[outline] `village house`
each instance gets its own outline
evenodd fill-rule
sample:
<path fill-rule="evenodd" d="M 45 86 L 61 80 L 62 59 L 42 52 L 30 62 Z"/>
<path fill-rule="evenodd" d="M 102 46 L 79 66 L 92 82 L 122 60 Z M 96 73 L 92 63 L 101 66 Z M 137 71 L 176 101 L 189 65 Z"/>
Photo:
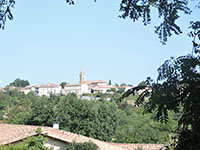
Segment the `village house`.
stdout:
<path fill-rule="evenodd" d="M 57 95 L 61 93 L 61 86 L 60 85 L 52 84 L 45 84 L 47 85 L 43 85 L 33 86 L 33 88 L 36 94 L 40 96 L 45 95 L 46 96 L 50 96 L 50 94 L 52 94 Z"/>
<path fill-rule="evenodd" d="M 23 92 L 25 94 L 27 94 L 32 91 L 33 92 L 34 92 L 34 88 L 31 86 L 27 86 L 23 88 L 20 88 L 19 91 Z"/>
<path fill-rule="evenodd" d="M 46 139 L 47 137 L 47 142 L 44 143 L 45 146 L 54 150 L 59 150 L 65 146 L 65 145 L 70 143 L 73 142 L 79 143 L 84 142 L 92 142 L 98 146 L 100 150 L 138 150 L 136 149 L 141 148 L 144 150 L 160 150 L 164 146 L 161 144 L 140 144 L 110 143 L 91 138 L 84 136 L 61 130 L 55 128 L 39 126 L 22 125 L 6 124 L 0 124 L 0 133 L 4 136 L 0 136 L 0 145 L 17 144 L 28 138 L 33 136 L 37 136 L 36 130 L 40 127 L 42 129 L 42 133 L 40 134 L 45 135 Z"/>
<path fill-rule="evenodd" d="M 89 88 L 90 87 L 86 84 L 77 83 L 75 84 L 69 84 L 65 85 L 63 91 L 62 89 L 62 93 L 66 95 L 70 93 L 74 93 L 78 95 L 82 95 L 84 93 L 90 93 Z"/>
<path fill-rule="evenodd" d="M 37 85 L 33 86 L 28 86 L 20 89 L 20 91 L 24 92 L 26 94 L 30 92 L 33 92 L 38 95 L 41 96 L 45 95 L 46 96 L 50 96 L 50 94 L 52 94 L 57 95 L 61 93 L 61 87 L 60 85 L 52 84 L 48 83 L 50 84 Z"/>

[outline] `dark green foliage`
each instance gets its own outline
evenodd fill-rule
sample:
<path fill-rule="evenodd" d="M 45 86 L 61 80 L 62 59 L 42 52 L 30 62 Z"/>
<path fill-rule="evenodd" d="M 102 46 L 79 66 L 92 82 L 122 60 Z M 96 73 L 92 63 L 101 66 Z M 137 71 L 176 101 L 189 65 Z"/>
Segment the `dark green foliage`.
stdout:
<path fill-rule="evenodd" d="M 18 101 L 17 101 L 16 105 L 11 107 L 8 112 L 7 117 L 8 117 L 7 120 L 8 123 L 17 124 L 24 124 L 25 122 L 25 120 L 30 113 L 30 105 L 31 101 L 26 99 L 22 99 Z"/>
<path fill-rule="evenodd" d="M 188 6 L 188 0 L 147 0 L 122 0 L 121 4 L 120 5 L 120 9 L 123 13 L 120 17 L 124 19 L 128 17 L 134 21 L 134 22 L 142 18 L 142 22 L 146 25 L 150 24 L 151 22 L 151 9 L 157 9 L 158 13 L 158 17 L 162 19 L 163 20 L 159 25 L 155 27 L 155 33 L 159 35 L 158 36 L 161 42 L 164 44 L 167 42 L 167 38 L 172 35 L 172 33 L 178 34 L 182 33 L 181 28 L 176 24 L 176 20 L 180 17 L 179 14 L 182 13 L 186 14 L 190 14 L 191 12 L 190 8 Z"/>
<path fill-rule="evenodd" d="M 53 122 L 54 124 L 56 118 L 55 117 L 55 106 L 53 100 L 50 98 L 49 100 L 47 97 L 43 97 L 39 98 L 39 97 L 37 98 L 32 100 L 31 105 L 31 110 L 28 115 L 24 118 L 24 123 L 30 125 L 47 126 L 51 126 L 52 128 Z"/>
<path fill-rule="evenodd" d="M 11 12 L 11 8 L 14 8 L 15 2 L 15 0 L 0 0 L 0 29 L 4 29 L 6 20 L 8 18 L 10 20 L 14 19 L 13 18 L 13 16 Z"/>
<path fill-rule="evenodd" d="M 165 124 L 167 125 L 161 125 L 163 124 L 154 121 L 154 116 L 150 115 L 152 114 L 147 114 L 143 115 L 142 113 L 144 109 L 142 107 L 140 108 L 136 108 L 128 105 L 120 115 L 121 119 L 116 131 L 116 134 L 114 138 L 114 142 L 121 143 L 157 143 L 166 142 L 165 137 L 169 134 L 170 134 L 176 129 L 177 125 L 177 121 L 173 118 L 174 114 L 171 114 L 170 117 L 169 123 Z"/>
<path fill-rule="evenodd" d="M 40 134 L 38 136 L 34 136 L 29 138 L 24 141 L 25 145 L 26 145 L 28 150 L 48 150 L 48 148 L 44 146 L 44 142 L 47 142 L 47 139 L 41 135 L 42 130 L 40 129 L 42 128 L 38 128 L 36 131 L 36 133 Z"/>
<path fill-rule="evenodd" d="M 1 92 L 0 93 L 0 120 L 4 119 L 3 118 L 3 116 L 7 107 L 9 102 L 8 103 L 7 96 L 5 93 Z"/>
<path fill-rule="evenodd" d="M 4 118 L 3 117 L 5 114 L 7 118 L 9 115 L 9 119 L 15 120 L 16 118 L 18 121 L 16 122 L 14 121 L 13 123 L 18 123 L 18 122 L 20 118 L 16 112 L 21 112 L 26 108 L 28 107 L 24 106 L 28 103 L 25 100 L 25 95 L 23 93 L 16 90 L 11 90 L 13 91 L 1 92 L 0 93 L 0 113 L 1 115 L 0 120 Z M 23 104 L 23 108 L 21 107 Z"/>
<path fill-rule="evenodd" d="M 73 142 L 68 144 L 67 143 L 66 150 L 98 150 L 99 149 L 97 145 L 91 142 L 77 143 Z"/>
<path fill-rule="evenodd" d="M 33 92 L 26 95 L 20 93 L 16 91 L 12 92 L 8 91 L 0 94 L 0 104 L 3 114 L 7 117 L 3 118 L 7 123 L 22 124 L 36 125 L 43 126 L 48 126 L 52 127 L 55 122 L 59 123 L 61 129 L 106 141 L 111 141 L 112 138 L 114 138 L 116 142 L 132 142 L 147 143 L 160 142 L 164 141 L 164 137 L 173 131 L 177 124 L 177 122 L 169 115 L 169 124 L 163 126 L 153 121 L 156 116 L 147 115 L 143 116 L 142 114 L 143 108 L 139 108 L 131 106 L 130 107 L 127 103 L 123 109 L 119 109 L 115 102 L 118 100 L 120 108 L 122 104 L 119 101 L 121 94 L 117 93 L 110 95 L 111 100 L 107 103 L 105 100 L 99 101 L 86 101 L 78 99 L 75 94 L 70 94 L 66 96 L 61 95 L 59 96 L 51 95 L 49 98 L 44 96 L 42 97 L 36 96 Z"/>
<path fill-rule="evenodd" d="M 192 31 L 188 34 L 188 36 L 193 38 L 192 43 L 193 43 L 192 56 L 194 53 L 198 54 L 196 53 L 200 54 L 200 21 L 195 21 L 197 22 L 193 22 L 189 23 L 191 24 L 190 28 L 194 30 Z M 200 5 L 200 2 L 199 3 Z"/>
<path fill-rule="evenodd" d="M 10 82 L 10 86 L 20 87 L 24 87 L 30 85 L 29 81 L 25 80 L 20 80 L 22 79 L 18 78 L 16 80 L 11 83 Z"/>
<path fill-rule="evenodd" d="M 105 102 L 101 102 L 87 101 L 79 100 L 74 96 L 70 94 L 69 94 L 62 100 L 58 107 L 57 113 L 58 115 L 57 117 L 60 124 L 61 129 L 62 129 L 79 134 L 80 134 L 102 140 L 106 141 L 110 141 L 115 132 L 116 128 L 118 124 L 118 109 L 116 104 L 115 103 Z"/>
<path fill-rule="evenodd" d="M 110 88 L 112 89 L 108 89 L 107 92 L 117 93 L 115 92 L 118 91 L 114 88 Z"/>
<path fill-rule="evenodd" d="M 61 86 L 63 90 L 64 88 L 64 86 L 68 83 L 66 82 L 61 82 L 60 86 Z"/>
<path fill-rule="evenodd" d="M 172 111 L 181 116 L 178 119 L 177 137 L 176 135 L 177 140 L 174 144 L 175 150 L 198 150 L 200 146 L 200 127 L 199 129 L 200 121 L 200 85 L 200 53 L 199 49 L 200 33 L 200 26 L 199 22 L 197 22 L 192 24 L 192 29 L 195 30 L 189 33 L 194 38 L 193 42 L 193 46 L 192 55 L 183 56 L 176 58 L 172 58 L 164 63 L 158 70 L 159 75 L 156 83 L 152 82 L 149 78 L 147 83 L 152 89 L 144 91 L 138 99 L 136 104 L 143 104 L 145 108 L 145 113 L 150 112 L 156 112 L 155 119 L 159 121 L 166 123 L 169 119 L 169 111 Z M 131 94 L 135 94 L 134 89 L 133 89 L 125 93 L 123 97 Z M 149 100 L 144 98 L 149 95 Z"/>
<path fill-rule="evenodd" d="M 130 108 L 125 110 L 126 116 L 125 114 L 124 121 L 120 123 L 122 124 L 117 128 L 115 139 L 115 142 L 122 143 L 156 143 L 159 141 L 160 137 L 159 129 L 156 129 L 152 128 L 149 124 L 154 121 L 148 116 L 144 116 L 140 113 L 136 112 L 139 110 L 137 109 Z"/>
<path fill-rule="evenodd" d="M 144 86 L 142 87 L 147 86 L 145 81 L 143 81 L 139 83 L 138 86 Z"/>
<path fill-rule="evenodd" d="M 176 59 L 172 59 L 164 63 L 159 69 L 159 73 L 158 80 L 164 81 L 162 83 L 153 85 L 153 89 L 151 98 L 149 103 L 147 103 L 146 108 L 147 111 L 157 110 L 156 120 L 167 121 L 168 119 L 168 110 L 171 110 L 177 113 L 181 111 L 182 114 L 179 120 L 179 129 L 180 133 L 178 137 L 178 141 L 176 149 L 181 150 L 197 150 L 200 146 L 200 131 L 199 127 L 200 123 L 200 118 L 199 120 L 200 113 L 199 108 L 200 110 L 200 76 L 199 71 L 200 61 L 199 57 L 196 57 L 190 55 L 182 56 Z"/>
<path fill-rule="evenodd" d="M 117 92 L 121 94 L 126 90 L 123 88 L 119 88 Z"/>
<path fill-rule="evenodd" d="M 121 86 L 127 86 L 126 83 L 121 83 L 120 87 Z"/>
<path fill-rule="evenodd" d="M 21 124 L 33 125 L 44 126 L 48 126 L 52 127 L 55 122 L 57 122 L 60 124 L 60 128 L 68 131 L 88 136 L 107 141 L 110 141 L 113 136 L 114 136 L 116 128 L 118 124 L 118 108 L 115 102 L 107 102 L 85 101 L 77 99 L 76 94 L 70 94 L 66 96 L 59 96 L 51 95 L 50 98 L 44 96 L 42 97 L 37 96 L 32 93 L 27 94 L 22 97 L 13 97 L 8 95 L 8 92 L 2 94 L 2 104 L 0 104 L 3 114 L 6 113 L 6 118 L 4 118 L 8 123 Z M 11 106 L 7 103 L 6 99 L 11 99 Z M 0 103 L 1 101 L 1 92 L 0 94 Z"/>
<path fill-rule="evenodd" d="M 92 96 L 92 94 L 88 93 L 83 93 L 82 96 Z"/>
<path fill-rule="evenodd" d="M 135 150 L 144 150 L 140 147 Z"/>

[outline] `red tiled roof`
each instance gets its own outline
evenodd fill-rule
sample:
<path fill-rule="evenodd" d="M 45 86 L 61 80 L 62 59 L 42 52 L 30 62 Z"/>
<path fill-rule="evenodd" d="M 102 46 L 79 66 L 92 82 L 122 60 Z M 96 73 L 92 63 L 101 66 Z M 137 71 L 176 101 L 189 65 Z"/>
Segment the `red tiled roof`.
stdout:
<path fill-rule="evenodd" d="M 66 143 L 75 142 L 79 143 L 82 142 L 88 142 L 90 141 L 96 144 L 100 149 L 101 150 L 138 150 L 136 149 L 140 147 L 144 150 L 157 150 L 159 149 L 164 145 L 160 144 L 131 144 L 109 143 L 95 139 L 76 134 L 69 132 L 49 127 L 40 127 L 42 130 L 42 134 L 47 134 L 48 137 L 53 138 Z M 23 125 L 4 124 L 0 124 L 0 145 L 4 145 L 14 143 L 22 140 L 32 136 L 37 135 L 37 133 L 35 132 L 39 126 Z"/>
<path fill-rule="evenodd" d="M 42 85 L 44 84 L 40 85 L 36 85 L 32 87 L 41 88 L 45 88 L 48 87 L 46 88 L 51 87 L 49 88 L 54 87 L 58 87 L 60 85 L 52 84 L 48 83 L 50 84 L 46 84 Z"/>
<path fill-rule="evenodd" d="M 88 142 L 90 141 L 96 144 L 100 149 L 101 150 L 127 150 L 123 148 L 115 146 L 109 143 L 108 143 L 98 140 L 80 135 L 65 131 L 56 129 L 49 127 L 40 127 L 42 130 L 42 134 L 49 134 L 46 136 L 53 138 L 67 143 L 72 142 Z M 32 136 L 37 135 L 35 131 L 40 126 L 21 125 L 4 124 L 0 124 L 0 145 L 3 145 L 12 143 L 17 142 Z"/>
<path fill-rule="evenodd" d="M 110 85 L 97 85 L 101 88 L 118 88 L 116 86 Z"/>
<path fill-rule="evenodd" d="M 163 147 L 163 144 L 133 144 L 119 143 L 109 143 L 115 146 L 121 147 L 126 149 L 127 150 L 137 150 L 138 148 L 142 148 L 144 150 L 158 150 Z"/>
<path fill-rule="evenodd" d="M 27 86 L 25 87 L 19 89 L 21 90 L 29 90 L 33 87 L 31 86 Z"/>
<path fill-rule="evenodd" d="M 0 124 L 0 134 L 1 132 L 0 141 L 0 145 L 5 144 L 9 144 L 14 142 L 19 141 L 31 136 L 36 135 L 35 131 L 37 128 L 38 127 L 30 126 L 16 125 Z"/>
<path fill-rule="evenodd" d="M 134 86 L 129 86 L 123 85 L 125 86 L 121 86 L 121 88 L 134 88 Z"/>
<path fill-rule="evenodd" d="M 107 83 L 105 81 L 99 80 L 96 80 L 92 81 L 82 81 L 81 84 L 85 83 L 86 84 L 92 84 L 95 83 L 93 84 L 98 83 Z"/>

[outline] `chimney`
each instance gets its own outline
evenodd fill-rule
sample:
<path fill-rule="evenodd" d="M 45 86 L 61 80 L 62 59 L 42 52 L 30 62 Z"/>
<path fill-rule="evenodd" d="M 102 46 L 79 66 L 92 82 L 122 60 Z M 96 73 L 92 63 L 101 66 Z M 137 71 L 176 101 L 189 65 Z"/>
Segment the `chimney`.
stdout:
<path fill-rule="evenodd" d="M 59 124 L 58 123 L 54 123 L 53 126 L 54 129 L 59 129 Z"/>

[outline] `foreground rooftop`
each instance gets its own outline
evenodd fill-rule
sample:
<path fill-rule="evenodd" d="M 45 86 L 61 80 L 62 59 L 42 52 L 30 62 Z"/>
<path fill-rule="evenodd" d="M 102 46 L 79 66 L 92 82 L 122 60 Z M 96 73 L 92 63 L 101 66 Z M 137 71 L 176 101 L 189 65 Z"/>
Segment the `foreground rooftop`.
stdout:
<path fill-rule="evenodd" d="M 158 150 L 164 145 L 160 144 L 128 144 L 114 143 L 110 143 L 91 138 L 84 136 L 61 130 L 49 127 L 38 126 L 24 125 L 23 125 L 3 124 L 0 124 L 0 145 L 14 144 L 15 143 L 22 141 L 27 138 L 32 136 L 36 136 L 37 135 L 36 131 L 38 127 L 42 128 L 42 134 L 45 135 L 47 134 L 47 137 L 64 143 L 67 144 L 67 143 L 76 142 L 78 143 L 83 142 L 88 142 L 90 141 L 96 144 L 100 149 L 101 150 L 135 150 L 140 147 L 141 148 L 143 148 L 143 150 Z"/>

